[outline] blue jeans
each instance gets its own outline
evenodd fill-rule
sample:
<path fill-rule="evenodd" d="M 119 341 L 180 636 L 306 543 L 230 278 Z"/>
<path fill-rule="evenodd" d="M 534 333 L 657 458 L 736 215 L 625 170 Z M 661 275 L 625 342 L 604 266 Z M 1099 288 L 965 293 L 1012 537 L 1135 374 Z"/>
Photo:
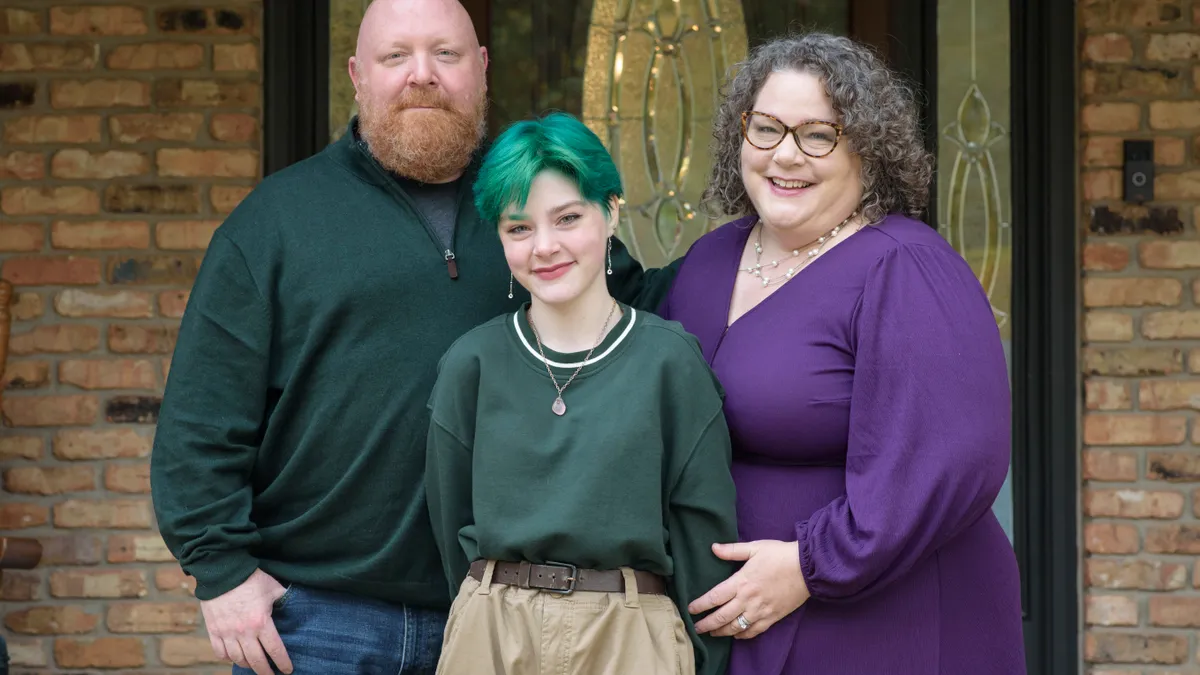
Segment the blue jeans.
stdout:
<path fill-rule="evenodd" d="M 274 606 L 272 618 L 292 662 L 294 675 L 434 675 L 439 658 L 446 618 L 443 611 L 414 608 L 362 597 L 292 585 Z M 254 675 L 252 670 L 234 666 L 233 675 Z"/>

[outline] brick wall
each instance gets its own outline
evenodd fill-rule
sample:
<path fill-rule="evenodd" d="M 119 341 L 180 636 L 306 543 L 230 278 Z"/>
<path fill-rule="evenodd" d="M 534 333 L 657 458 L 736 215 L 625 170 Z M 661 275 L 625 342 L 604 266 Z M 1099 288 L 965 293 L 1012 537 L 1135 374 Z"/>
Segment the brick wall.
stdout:
<path fill-rule="evenodd" d="M 4 624 L 16 672 L 73 672 L 95 668 L 119 668 L 129 672 L 213 672 L 211 652 L 188 581 L 154 532 L 147 463 L 155 418 L 186 293 L 213 229 L 252 186 L 259 173 L 260 79 L 260 5 L 252 0 L 189 3 L 142 0 L 73 4 L 51 0 L 4 0 L 0 18 L 0 271 L 18 290 L 4 391 L 0 452 L 4 491 L 0 495 L 0 534 L 38 536 L 46 546 L 44 560 L 36 571 L 5 573 L 0 587 Z"/>
<path fill-rule="evenodd" d="M 1081 131 L 1083 214 L 1084 367 L 1086 408 L 1083 424 L 1085 638 L 1084 658 L 1092 675 L 1200 673 L 1200 590 L 1200 415 L 1200 250 L 1200 57 L 1200 3 L 1193 0 L 1080 0 Z M 1154 201 L 1141 207 L 1122 203 L 1120 165 L 1123 139 L 1154 139 L 1157 172 Z"/>

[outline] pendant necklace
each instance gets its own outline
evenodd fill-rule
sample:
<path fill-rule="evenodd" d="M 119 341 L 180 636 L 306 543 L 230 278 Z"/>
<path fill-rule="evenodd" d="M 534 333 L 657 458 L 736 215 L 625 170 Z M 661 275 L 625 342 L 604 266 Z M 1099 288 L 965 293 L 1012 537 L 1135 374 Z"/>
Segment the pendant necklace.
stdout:
<path fill-rule="evenodd" d="M 539 334 L 528 310 L 526 314 L 530 326 L 535 336 L 539 352 L 552 382 L 557 392 L 557 396 L 550 409 L 557 415 L 561 416 L 565 414 L 566 408 L 562 395 L 565 390 L 572 382 L 590 358 L 594 351 L 604 339 L 617 305 L 616 301 L 614 300 L 607 318 L 596 342 L 564 385 L 560 387 L 551 369 L 542 345 Z"/>
<path fill-rule="evenodd" d="M 826 247 L 854 217 L 859 214 L 856 210 L 839 224 L 810 244 L 817 244 L 816 248 L 808 250 L 806 257 L 783 274 L 772 278 L 765 275 L 764 270 L 777 268 L 783 260 L 775 260 L 766 263 L 762 263 L 762 222 L 758 223 L 758 231 L 755 246 L 755 265 L 741 268 L 740 271 L 748 273 L 760 279 L 763 287 L 787 281 L 819 255 Z M 802 249 L 795 249 L 790 252 L 793 258 L 799 258 Z"/>

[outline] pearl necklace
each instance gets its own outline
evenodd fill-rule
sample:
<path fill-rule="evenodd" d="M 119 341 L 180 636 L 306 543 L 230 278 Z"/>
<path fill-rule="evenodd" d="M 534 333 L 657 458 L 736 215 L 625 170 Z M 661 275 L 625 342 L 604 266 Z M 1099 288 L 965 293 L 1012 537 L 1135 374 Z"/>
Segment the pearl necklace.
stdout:
<path fill-rule="evenodd" d="M 831 240 L 836 237 L 845 226 L 859 213 L 855 210 L 844 220 L 825 234 L 802 249 L 817 243 L 817 248 L 809 249 L 804 259 L 789 269 L 782 275 L 773 278 L 765 276 L 762 271 L 767 268 L 777 268 L 783 260 L 776 260 L 766 263 L 762 262 L 762 225 L 761 220 L 757 223 L 759 227 L 755 244 L 755 262 L 753 266 L 740 268 L 740 270 L 761 279 L 763 287 L 784 282 L 790 279 L 820 254 Z M 791 258 L 800 257 L 801 248 L 791 250 Z"/>

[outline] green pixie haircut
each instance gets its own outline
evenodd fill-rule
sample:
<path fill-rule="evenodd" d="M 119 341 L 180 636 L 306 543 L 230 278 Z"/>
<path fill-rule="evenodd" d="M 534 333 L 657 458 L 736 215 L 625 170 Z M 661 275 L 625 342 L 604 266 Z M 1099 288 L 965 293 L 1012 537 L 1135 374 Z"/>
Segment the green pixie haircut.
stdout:
<path fill-rule="evenodd" d="M 585 200 L 600 206 L 607 217 L 611 198 L 623 196 L 620 176 L 611 156 L 598 137 L 575 117 L 565 113 L 552 113 L 538 119 L 517 122 L 506 128 L 486 153 L 473 188 L 476 208 L 485 222 L 496 224 L 504 210 L 513 203 L 523 208 L 527 201 L 532 183 L 539 174 L 547 170 L 556 171 L 574 182 Z"/>

